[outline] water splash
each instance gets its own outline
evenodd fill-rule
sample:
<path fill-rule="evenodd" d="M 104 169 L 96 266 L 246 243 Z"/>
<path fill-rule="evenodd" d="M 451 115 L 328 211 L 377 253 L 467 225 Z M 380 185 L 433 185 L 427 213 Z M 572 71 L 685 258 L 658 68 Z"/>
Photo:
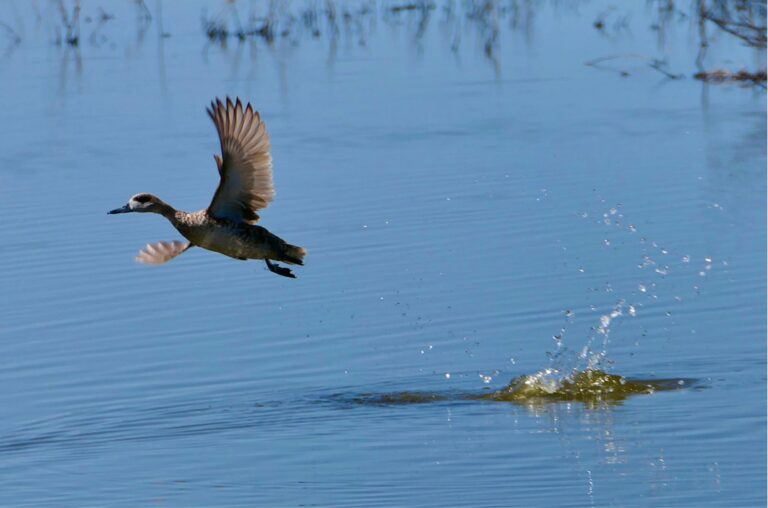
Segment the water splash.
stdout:
<path fill-rule="evenodd" d="M 622 297 L 611 308 L 600 315 L 591 329 L 583 346 L 574 351 L 565 344 L 566 327 L 574 323 L 575 312 L 569 309 L 564 312 L 566 323 L 554 337 L 556 348 L 554 352 L 548 352 L 550 366 L 540 371 L 514 379 L 506 388 L 489 396 L 495 400 L 521 400 L 532 397 L 545 398 L 549 400 L 575 400 L 620 397 L 635 393 L 652 393 L 662 386 L 667 386 L 669 380 L 653 381 L 633 381 L 604 371 L 612 365 L 607 355 L 612 330 L 624 317 L 635 318 L 638 314 L 638 308 L 643 306 L 641 302 L 630 303 Z M 691 269 L 693 264 L 690 254 L 676 253 L 645 236 L 639 235 L 639 242 L 643 247 L 642 262 L 636 266 L 645 274 L 635 285 L 635 292 L 630 291 L 634 298 L 657 301 L 659 286 L 673 271 L 669 264 L 674 259 L 680 260 L 679 268 Z M 598 216 L 597 224 L 624 231 L 637 241 L 639 229 L 635 224 L 625 224 L 621 204 L 616 204 L 600 215 L 583 212 L 578 215 L 585 219 L 591 216 Z M 705 256 L 702 268 L 694 268 L 702 278 L 713 269 L 714 261 L 711 256 Z M 609 282 L 603 290 L 611 294 L 615 289 Z M 613 245 L 611 240 L 605 238 L 602 243 L 606 246 Z M 597 311 L 598 306 L 590 305 L 591 311 Z M 679 303 L 683 298 L 675 296 L 674 301 Z M 669 311 L 665 311 L 667 317 L 673 314 Z M 584 267 L 579 267 L 580 272 L 584 272 Z M 693 288 L 698 292 L 698 285 Z"/>
<path fill-rule="evenodd" d="M 572 349 L 565 344 L 567 328 L 576 323 L 577 312 L 569 308 L 563 311 L 564 325 L 552 337 L 556 350 L 548 352 L 549 366 L 537 372 L 516 377 L 503 389 L 478 394 L 460 393 L 401 392 L 385 394 L 363 394 L 354 398 L 353 402 L 364 404 L 416 404 L 454 400 L 486 400 L 522 403 L 527 405 L 551 402 L 582 402 L 590 405 L 621 402 L 631 395 L 652 394 L 661 391 L 686 389 L 696 385 L 696 379 L 634 379 L 607 372 L 612 366 L 608 351 L 613 331 L 624 319 L 637 317 L 643 305 L 641 301 L 630 302 L 621 297 L 600 314 L 586 336 L 586 340 L 580 348 Z M 674 264 L 674 259 L 678 259 L 675 270 L 682 268 L 701 270 L 702 276 L 712 270 L 716 262 L 709 256 L 703 257 L 704 265 L 700 268 L 694 268 L 690 254 L 675 253 L 644 236 L 636 235 L 643 247 L 642 262 L 637 266 L 643 275 L 626 290 L 630 298 L 658 301 L 657 291 L 672 270 L 667 263 Z M 621 205 L 616 205 L 603 214 L 598 223 L 625 230 L 631 236 L 640 232 L 635 224 L 623 225 L 624 216 L 620 211 Z M 491 374 L 477 373 L 484 385 L 489 385 L 500 372 L 495 371 Z M 606 293 L 615 293 L 615 287 L 608 281 L 601 290 Z M 604 238 L 603 245 L 610 246 L 617 242 Z M 596 313 L 600 307 L 589 304 L 589 310 Z M 586 218 L 591 215 L 585 211 L 579 216 Z M 451 380 L 451 373 L 444 373 L 445 378 Z M 676 302 L 682 301 L 682 297 L 674 296 Z M 584 267 L 579 267 L 579 272 L 585 272 Z M 665 316 L 671 316 L 671 312 L 666 311 Z"/>
<path fill-rule="evenodd" d="M 565 383 L 571 382 L 581 373 L 597 370 L 608 367 L 607 353 L 613 323 L 619 318 L 626 315 L 632 317 L 637 315 L 636 307 L 621 299 L 607 312 L 599 316 L 596 325 L 592 327 L 585 344 L 576 352 L 565 345 L 566 328 L 562 327 L 557 335 L 552 336 L 556 344 L 556 352 L 548 352 L 550 363 L 549 367 L 529 376 L 529 379 L 546 389 L 556 390 Z M 569 310 L 565 313 L 567 324 L 572 324 L 574 313 Z"/>
<path fill-rule="evenodd" d="M 622 401 L 631 395 L 642 394 L 650 394 L 660 391 L 677 390 L 692 386 L 695 382 L 689 379 L 633 380 L 599 370 L 587 370 L 576 373 L 561 379 L 559 373 L 551 369 L 546 369 L 532 375 L 526 375 L 513 379 L 507 387 L 481 397 L 487 400 L 514 402 L 559 401 L 575 401 L 589 403 L 614 403 Z"/>

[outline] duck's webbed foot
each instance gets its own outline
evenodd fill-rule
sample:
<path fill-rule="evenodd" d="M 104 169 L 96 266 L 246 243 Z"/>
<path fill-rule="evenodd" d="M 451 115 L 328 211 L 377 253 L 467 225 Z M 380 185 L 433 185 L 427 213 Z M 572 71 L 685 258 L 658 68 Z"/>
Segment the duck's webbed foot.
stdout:
<path fill-rule="evenodd" d="M 290 278 L 296 278 L 296 277 L 289 268 L 283 267 L 279 265 L 271 263 L 269 259 L 265 259 L 266 265 L 270 271 L 279 275 Z"/>

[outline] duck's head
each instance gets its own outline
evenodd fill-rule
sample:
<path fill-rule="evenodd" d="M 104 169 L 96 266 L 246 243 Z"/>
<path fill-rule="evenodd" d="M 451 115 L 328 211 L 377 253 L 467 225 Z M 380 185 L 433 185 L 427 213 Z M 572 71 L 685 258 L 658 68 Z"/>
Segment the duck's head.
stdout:
<path fill-rule="evenodd" d="M 164 202 L 152 194 L 144 193 L 140 193 L 131 197 L 125 206 L 109 211 L 108 214 L 114 214 L 134 212 L 147 212 L 162 213 L 164 206 L 168 206 Z"/>

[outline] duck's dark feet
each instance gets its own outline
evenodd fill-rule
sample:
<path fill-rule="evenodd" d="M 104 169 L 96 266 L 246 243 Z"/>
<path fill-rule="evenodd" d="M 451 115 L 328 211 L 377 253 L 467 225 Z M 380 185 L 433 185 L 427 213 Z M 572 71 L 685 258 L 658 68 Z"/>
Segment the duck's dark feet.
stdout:
<path fill-rule="evenodd" d="M 290 278 L 296 278 L 296 277 L 289 268 L 283 267 L 276 264 L 271 263 L 269 259 L 265 259 L 266 265 L 270 271 L 279 275 Z"/>

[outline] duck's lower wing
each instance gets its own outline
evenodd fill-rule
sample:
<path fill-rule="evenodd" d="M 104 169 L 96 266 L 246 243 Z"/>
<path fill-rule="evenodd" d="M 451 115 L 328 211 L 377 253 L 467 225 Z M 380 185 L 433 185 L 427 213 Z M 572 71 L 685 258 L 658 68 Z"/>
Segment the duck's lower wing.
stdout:
<path fill-rule="evenodd" d="M 171 242 L 159 242 L 151 244 L 147 244 L 145 248 L 141 250 L 135 259 L 138 263 L 157 265 L 162 264 L 181 254 L 191 247 L 191 243 L 176 240 Z"/>

